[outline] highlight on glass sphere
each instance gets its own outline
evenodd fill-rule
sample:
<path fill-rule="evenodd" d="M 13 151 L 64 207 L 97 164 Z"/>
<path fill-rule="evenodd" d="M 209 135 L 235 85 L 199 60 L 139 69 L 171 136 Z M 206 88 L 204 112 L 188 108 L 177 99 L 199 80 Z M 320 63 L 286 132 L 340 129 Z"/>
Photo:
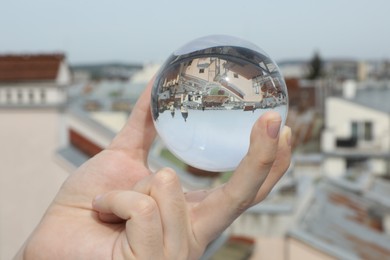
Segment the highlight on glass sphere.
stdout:
<path fill-rule="evenodd" d="M 279 112 L 282 118 L 283 127 L 288 109 L 288 100 L 286 84 L 275 62 L 262 50 L 254 44 L 235 37 L 224 35 L 211 35 L 191 41 L 173 53 L 162 66 L 155 79 L 152 91 L 151 108 L 155 126 L 159 136 L 170 151 L 177 157 L 192 167 L 213 172 L 224 172 L 234 170 L 248 151 L 250 134 L 252 128 L 256 120 L 267 111 L 272 110 Z"/>

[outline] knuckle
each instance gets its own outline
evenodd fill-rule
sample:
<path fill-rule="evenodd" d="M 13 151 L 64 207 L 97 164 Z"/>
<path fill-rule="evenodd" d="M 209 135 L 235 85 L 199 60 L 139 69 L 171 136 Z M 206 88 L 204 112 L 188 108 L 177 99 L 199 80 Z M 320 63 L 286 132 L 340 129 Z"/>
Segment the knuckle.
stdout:
<path fill-rule="evenodd" d="M 107 201 L 112 204 L 120 198 L 122 194 L 122 192 L 118 190 L 114 190 L 112 191 L 111 191 L 105 194 L 104 197 L 106 200 Z"/>
<path fill-rule="evenodd" d="M 257 153 L 248 152 L 247 156 L 244 158 L 247 165 L 250 165 L 256 169 L 261 170 L 266 169 L 270 169 L 273 165 L 275 161 L 276 157 L 276 155 L 272 153 L 269 153 L 264 155 L 260 155 Z"/>
<path fill-rule="evenodd" d="M 143 196 L 145 197 L 139 199 L 135 206 L 134 212 L 136 215 L 149 216 L 153 215 L 158 209 L 157 202 L 156 204 L 155 200 L 150 197 L 146 196 Z"/>
<path fill-rule="evenodd" d="M 275 161 L 276 157 L 274 154 L 270 153 L 267 154 L 262 156 L 260 156 L 257 154 L 248 154 L 249 159 L 253 162 L 253 163 L 257 169 L 267 169 L 271 168 Z"/>
<path fill-rule="evenodd" d="M 234 210 L 236 212 L 237 216 L 240 215 L 253 204 L 253 196 L 249 196 L 249 197 L 243 195 L 237 192 L 228 191 L 228 189 L 224 188 L 227 186 L 223 186 L 222 192 L 223 190 L 224 194 L 224 195 L 230 203 L 229 204 Z"/>
<path fill-rule="evenodd" d="M 155 178 L 155 182 L 160 186 L 167 187 L 165 186 L 170 186 L 179 182 L 178 176 L 176 175 L 175 171 L 169 168 L 164 168 L 156 173 Z"/>
<path fill-rule="evenodd" d="M 257 160 L 257 164 L 258 168 L 264 169 L 263 168 L 267 169 L 272 167 L 274 163 L 275 159 L 275 157 L 272 157 L 270 156 L 266 158 L 261 158 Z"/>

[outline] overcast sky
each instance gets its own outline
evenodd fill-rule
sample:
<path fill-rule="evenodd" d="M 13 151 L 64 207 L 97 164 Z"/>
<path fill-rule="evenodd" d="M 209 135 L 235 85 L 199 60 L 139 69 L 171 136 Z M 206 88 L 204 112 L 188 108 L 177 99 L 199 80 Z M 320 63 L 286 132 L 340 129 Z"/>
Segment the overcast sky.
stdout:
<path fill-rule="evenodd" d="M 112 0 L 108 1 L 90 0 L 0 0 L 0 54 L 29 52 L 65 52 L 71 63 L 116 61 L 125 62 L 162 62 L 176 49 L 192 39 L 211 34 L 227 34 L 243 38 L 256 44 L 276 60 L 293 59 L 309 59 L 317 49 L 323 58 L 390 59 L 390 0 L 326 0 L 321 1 L 307 0 L 242 1 L 216 0 L 180 1 L 176 0 L 150 1 Z"/>

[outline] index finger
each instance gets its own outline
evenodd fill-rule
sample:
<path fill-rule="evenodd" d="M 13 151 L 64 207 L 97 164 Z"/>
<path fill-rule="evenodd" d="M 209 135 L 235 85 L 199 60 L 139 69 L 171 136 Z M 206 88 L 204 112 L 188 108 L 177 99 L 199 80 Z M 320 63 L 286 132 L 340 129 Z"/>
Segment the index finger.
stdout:
<path fill-rule="evenodd" d="M 150 109 L 151 90 L 154 82 L 154 77 L 148 84 L 146 88 L 138 100 L 127 122 L 109 146 L 108 148 L 111 149 L 123 150 L 132 155 L 136 159 L 141 159 L 146 162 L 148 154 L 148 152 L 156 134 L 156 130 L 155 130 Z"/>

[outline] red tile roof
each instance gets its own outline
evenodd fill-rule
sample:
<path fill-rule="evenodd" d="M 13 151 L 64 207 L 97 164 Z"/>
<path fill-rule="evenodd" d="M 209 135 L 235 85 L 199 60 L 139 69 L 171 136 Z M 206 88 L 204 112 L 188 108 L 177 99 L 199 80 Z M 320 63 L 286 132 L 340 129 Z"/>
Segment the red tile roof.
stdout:
<path fill-rule="evenodd" d="M 65 57 L 63 54 L 35 54 L 33 55 L 29 54 L 27 55 L 0 55 L 0 82 L 18 82 L 33 81 L 52 80 L 56 79 L 61 61 L 63 61 Z"/>

